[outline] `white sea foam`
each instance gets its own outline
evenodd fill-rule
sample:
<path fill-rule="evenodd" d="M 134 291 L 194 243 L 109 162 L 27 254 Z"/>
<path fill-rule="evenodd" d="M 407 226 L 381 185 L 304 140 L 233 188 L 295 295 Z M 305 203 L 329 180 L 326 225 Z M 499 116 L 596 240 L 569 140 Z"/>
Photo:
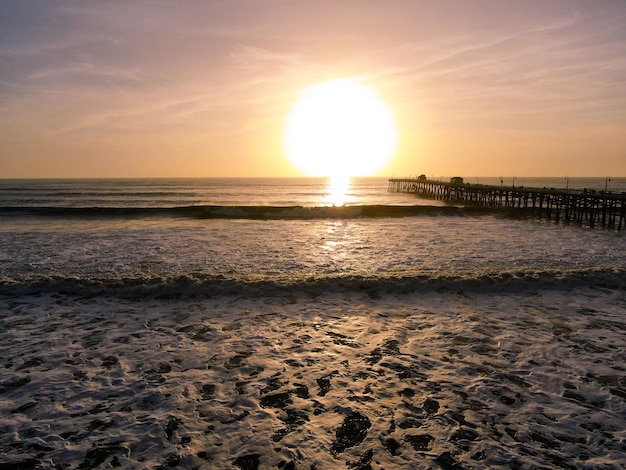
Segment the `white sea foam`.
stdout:
<path fill-rule="evenodd" d="M 624 423 L 626 419 L 626 325 L 623 314 L 626 296 L 623 290 L 588 288 L 572 290 L 537 289 L 521 293 L 432 293 L 372 297 L 356 293 L 328 294 L 313 298 L 301 295 L 266 298 L 225 297 L 193 301 L 125 300 L 109 297 L 82 299 L 65 296 L 2 298 L 0 306 L 0 411 L 4 417 L 0 439 L 1 464 L 94 468 L 99 466 L 213 468 L 271 468 L 293 464 L 293 468 L 336 468 L 358 463 L 386 469 L 461 465 L 465 468 L 508 467 L 618 468 L 626 458 Z"/>

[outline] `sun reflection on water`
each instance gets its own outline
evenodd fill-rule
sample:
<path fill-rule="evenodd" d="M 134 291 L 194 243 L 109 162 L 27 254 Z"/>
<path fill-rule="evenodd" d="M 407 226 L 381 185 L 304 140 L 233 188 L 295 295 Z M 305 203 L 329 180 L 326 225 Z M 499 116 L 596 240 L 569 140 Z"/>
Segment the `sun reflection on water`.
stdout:
<path fill-rule="evenodd" d="M 348 203 L 351 199 L 350 195 L 351 183 L 350 177 L 332 177 L 328 179 L 327 188 L 327 194 L 325 200 L 325 204 L 336 206 L 342 206 Z"/>

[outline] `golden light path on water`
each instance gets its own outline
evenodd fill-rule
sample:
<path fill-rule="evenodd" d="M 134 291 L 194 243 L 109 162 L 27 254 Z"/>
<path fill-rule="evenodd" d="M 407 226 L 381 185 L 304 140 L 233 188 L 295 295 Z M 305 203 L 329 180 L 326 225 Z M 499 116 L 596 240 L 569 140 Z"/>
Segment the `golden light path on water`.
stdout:
<path fill-rule="evenodd" d="M 351 185 L 351 181 L 350 177 L 342 176 L 329 178 L 327 185 L 327 194 L 323 204 L 326 205 L 341 206 L 351 202 L 349 196 Z"/>

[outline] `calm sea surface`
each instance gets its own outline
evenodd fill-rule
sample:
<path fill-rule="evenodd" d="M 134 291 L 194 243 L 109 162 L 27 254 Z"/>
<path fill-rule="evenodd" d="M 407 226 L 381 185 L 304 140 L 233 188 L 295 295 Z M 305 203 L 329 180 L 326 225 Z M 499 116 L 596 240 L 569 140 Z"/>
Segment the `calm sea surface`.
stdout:
<path fill-rule="evenodd" d="M 516 220 L 490 215 L 463 216 L 416 210 L 406 217 L 384 217 L 389 206 L 432 206 L 434 202 L 421 200 L 412 195 L 388 193 L 386 178 L 364 178 L 337 185 L 323 179 L 165 179 L 109 180 L 0 180 L 0 288 L 4 293 L 61 290 L 83 294 L 109 292 L 135 295 L 166 293 L 216 294 L 254 289 L 269 293 L 274 289 L 349 289 L 365 285 L 373 289 L 437 288 L 443 285 L 479 286 L 487 290 L 507 285 L 579 283 L 622 283 L 626 264 L 626 242 L 621 232 L 559 225 L 547 222 Z M 590 188 L 626 191 L 626 179 L 559 178 L 515 179 L 516 186 Z M 499 184 L 500 178 L 476 178 L 482 184 Z M 376 217 L 364 216 L 367 207 L 376 207 Z"/>

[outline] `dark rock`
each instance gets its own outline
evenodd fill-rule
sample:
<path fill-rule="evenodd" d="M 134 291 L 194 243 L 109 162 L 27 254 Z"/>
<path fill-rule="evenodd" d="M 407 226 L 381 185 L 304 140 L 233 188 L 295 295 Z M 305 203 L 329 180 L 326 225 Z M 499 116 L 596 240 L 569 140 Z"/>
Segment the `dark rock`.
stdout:
<path fill-rule="evenodd" d="M 11 414 L 22 413 L 27 410 L 37 405 L 39 403 L 35 401 L 30 401 L 10 411 Z"/>
<path fill-rule="evenodd" d="M 571 390 L 565 390 L 564 394 L 563 392 L 563 397 L 566 398 L 573 399 L 579 402 L 586 404 L 587 402 L 586 398 L 582 395 Z"/>
<path fill-rule="evenodd" d="M 560 449 L 561 446 L 559 442 L 551 438 L 540 433 L 535 431 L 536 432 L 531 432 L 530 436 L 532 440 L 539 443 L 548 448 L 553 449 Z"/>
<path fill-rule="evenodd" d="M 314 400 L 313 401 L 313 413 L 316 417 L 317 416 L 325 412 L 326 410 L 325 406 L 321 403 Z"/>
<path fill-rule="evenodd" d="M 346 465 L 348 468 L 352 468 L 356 470 L 370 470 L 372 469 L 371 465 L 371 461 L 373 457 L 373 450 L 370 449 L 361 455 L 361 458 L 356 462 L 347 462 Z"/>
<path fill-rule="evenodd" d="M 237 354 L 229 359 L 229 360 L 225 362 L 224 367 L 227 369 L 232 369 L 236 368 L 241 367 L 244 361 L 249 355 L 239 354 Z"/>
<path fill-rule="evenodd" d="M 495 353 L 495 349 L 492 347 L 488 345 L 484 344 L 480 344 L 480 345 L 473 346 L 469 349 L 473 352 L 480 355 L 491 355 Z"/>
<path fill-rule="evenodd" d="M 267 386 L 260 390 L 261 394 L 265 394 L 278 389 L 284 384 L 278 377 L 270 377 L 267 382 Z"/>
<path fill-rule="evenodd" d="M 504 404 L 508 406 L 510 406 L 514 405 L 516 401 L 514 398 L 504 395 L 500 397 L 500 401 Z"/>
<path fill-rule="evenodd" d="M 291 432 L 293 431 L 288 428 L 282 428 L 275 432 L 271 437 L 272 441 L 275 442 L 280 442 L 283 438 L 285 436 Z"/>
<path fill-rule="evenodd" d="M 303 365 L 300 361 L 293 359 L 288 359 L 284 361 L 285 364 L 295 368 L 302 368 L 303 366 Z"/>
<path fill-rule="evenodd" d="M 340 345 L 347 346 L 353 348 L 359 348 L 362 346 L 345 335 L 337 333 L 332 332 L 328 331 L 330 332 L 325 333 L 332 338 L 333 343 Z"/>
<path fill-rule="evenodd" d="M 342 452 L 346 449 L 359 444 L 365 439 L 368 430 L 371 426 L 371 422 L 366 416 L 359 412 L 351 412 L 344 420 L 341 425 L 336 431 L 336 439 L 331 448 L 331 452 L 335 455 Z"/>
<path fill-rule="evenodd" d="M 310 342 L 310 341 L 312 338 L 313 337 L 307 334 L 303 334 L 305 335 L 300 336 L 296 339 L 293 340 L 293 343 L 296 344 L 304 344 Z"/>
<path fill-rule="evenodd" d="M 437 463 L 442 469 L 447 470 L 463 470 L 463 468 L 454 458 L 450 452 L 444 452 L 435 459 Z"/>
<path fill-rule="evenodd" d="M 119 445 L 111 444 L 113 445 L 108 445 L 95 447 L 88 450 L 82 463 L 78 467 L 78 469 L 94 469 L 100 466 L 110 456 L 120 451 L 121 449 Z"/>
<path fill-rule="evenodd" d="M 595 422 L 591 421 L 593 422 L 589 422 L 581 423 L 580 426 L 581 427 L 586 430 L 592 433 L 596 432 L 597 430 L 602 429 L 602 424 Z"/>
<path fill-rule="evenodd" d="M 623 399 L 626 399 L 626 390 L 618 388 L 613 388 L 608 391 L 612 394 L 612 395 L 617 396 Z"/>
<path fill-rule="evenodd" d="M 247 381 L 239 381 L 235 383 L 235 386 L 238 394 L 241 395 L 246 395 L 247 391 L 246 386 L 251 382 Z"/>
<path fill-rule="evenodd" d="M 384 356 L 383 353 L 380 348 L 375 348 L 370 354 L 370 355 L 363 360 L 369 365 L 373 365 L 380 361 Z"/>
<path fill-rule="evenodd" d="M 609 387 L 626 387 L 626 377 L 622 376 L 608 375 L 597 376 L 588 372 L 587 376 L 590 379 L 599 383 L 602 385 Z"/>
<path fill-rule="evenodd" d="M 435 400 L 430 398 L 427 398 L 424 403 L 423 407 L 426 412 L 430 414 L 434 414 L 437 413 L 440 407 L 439 403 Z"/>
<path fill-rule="evenodd" d="M 108 356 L 103 359 L 102 366 L 103 367 L 107 369 L 111 369 L 114 366 L 118 364 L 118 358 L 114 356 Z"/>
<path fill-rule="evenodd" d="M 349 401 L 353 401 L 361 403 L 372 402 L 376 401 L 375 398 L 366 395 L 364 396 L 360 396 L 352 395 L 354 396 L 349 396 L 348 399 Z"/>
<path fill-rule="evenodd" d="M 307 399 L 311 397 L 310 396 L 308 388 L 307 385 L 294 383 L 294 387 L 293 393 L 298 397 L 303 399 Z"/>
<path fill-rule="evenodd" d="M 73 371 L 72 373 L 73 377 L 77 380 L 80 380 L 86 377 L 87 375 L 87 373 L 83 371 Z"/>
<path fill-rule="evenodd" d="M 385 439 L 381 439 L 381 441 L 383 445 L 389 452 L 392 456 L 395 456 L 397 451 L 400 447 L 401 445 L 396 439 L 392 438 L 389 438 Z"/>
<path fill-rule="evenodd" d="M 108 411 L 110 407 L 108 406 L 104 403 L 98 403 L 87 412 L 90 414 L 97 414 L 102 413 Z"/>
<path fill-rule="evenodd" d="M 423 422 L 418 420 L 414 418 L 406 418 L 398 423 L 398 426 L 402 429 L 414 428 L 418 428 L 422 426 Z"/>
<path fill-rule="evenodd" d="M 451 441 L 465 440 L 474 441 L 479 437 L 479 433 L 474 430 L 465 428 L 460 428 L 454 432 L 450 438 Z"/>
<path fill-rule="evenodd" d="M 516 430 L 509 427 L 505 427 L 504 430 L 508 436 L 517 441 L 517 432 Z"/>
<path fill-rule="evenodd" d="M 263 366 L 257 365 L 248 365 L 247 371 L 249 377 L 253 377 L 257 376 L 265 370 Z"/>
<path fill-rule="evenodd" d="M 277 394 L 269 395 L 265 396 L 260 399 L 260 406 L 263 408 L 284 408 L 292 403 L 291 394 L 290 392 L 282 392 Z"/>
<path fill-rule="evenodd" d="M 54 449 L 53 447 L 36 442 L 14 442 L 7 445 L 8 448 L 12 448 L 21 452 L 21 453 L 30 452 L 44 453 L 53 451 Z"/>
<path fill-rule="evenodd" d="M 414 378 L 420 378 L 426 380 L 427 376 L 419 371 L 416 367 L 412 366 L 408 366 L 395 362 L 386 362 L 381 364 L 380 366 L 388 368 L 398 373 L 398 377 L 401 379 Z"/>
<path fill-rule="evenodd" d="M 302 425 L 309 421 L 309 415 L 304 411 L 299 410 L 295 409 L 289 408 L 285 410 L 286 415 L 282 417 L 278 417 L 287 425 L 285 428 L 279 430 L 273 434 L 272 439 L 275 442 L 279 442 L 286 435 L 294 431 L 297 427 Z"/>
<path fill-rule="evenodd" d="M 168 440 L 171 439 L 171 438 L 174 433 L 178 428 L 180 423 L 181 423 L 180 419 L 174 417 L 170 417 L 170 418 L 166 424 L 164 430 L 166 436 Z"/>
<path fill-rule="evenodd" d="M 242 411 L 242 412 L 237 415 L 232 416 L 225 419 L 219 421 L 223 424 L 231 424 L 242 420 L 248 416 L 250 415 L 249 411 L 245 410 Z"/>
<path fill-rule="evenodd" d="M 384 342 L 383 347 L 383 352 L 388 355 L 396 355 L 400 354 L 399 346 L 400 342 L 394 339 L 391 339 Z"/>
<path fill-rule="evenodd" d="M 530 388 L 531 386 L 530 384 L 521 378 L 513 374 L 501 373 L 502 374 L 497 374 L 493 377 L 497 380 L 505 381 L 513 384 L 521 388 Z"/>
<path fill-rule="evenodd" d="M 377 347 L 370 353 L 369 357 L 365 358 L 365 362 L 372 365 L 380 361 L 383 357 L 388 355 L 393 356 L 400 354 L 399 347 L 399 341 L 391 339 L 386 341 L 381 347 Z"/>
<path fill-rule="evenodd" d="M 466 426 L 472 428 L 476 428 L 476 425 L 471 423 L 466 420 L 464 415 L 462 413 L 450 410 L 446 412 L 446 415 L 461 425 Z"/>
<path fill-rule="evenodd" d="M 320 396 L 324 396 L 327 394 L 331 387 L 331 383 L 329 378 L 325 377 L 317 379 L 317 383 L 319 387 L 319 394 Z"/>
<path fill-rule="evenodd" d="M 214 384 L 203 384 L 201 390 L 201 395 L 203 400 L 207 400 L 212 399 L 214 395 L 216 390 L 216 385 Z"/>
<path fill-rule="evenodd" d="M 15 378 L 5 381 L 0 384 L 0 393 L 4 393 L 7 389 L 16 388 L 20 387 L 27 384 L 31 381 L 31 378 L 25 376 L 23 377 Z"/>
<path fill-rule="evenodd" d="M 140 409 L 145 410 L 153 410 L 157 407 L 163 402 L 165 398 L 161 393 L 157 392 L 151 392 L 140 400 L 138 404 Z"/>
<path fill-rule="evenodd" d="M 294 429 L 298 426 L 302 425 L 309 421 L 309 415 L 304 411 L 299 410 L 295 409 L 289 408 L 285 410 L 287 416 L 280 419 L 287 424 L 290 429 Z"/>
<path fill-rule="evenodd" d="M 248 455 L 239 456 L 233 461 L 233 465 L 237 466 L 242 470 L 257 470 L 259 466 L 260 462 L 260 454 L 246 454 Z"/>
<path fill-rule="evenodd" d="M 180 465 L 181 461 L 182 460 L 180 455 L 176 453 L 171 453 L 165 457 L 165 459 L 161 468 L 172 468 L 177 467 Z"/>
<path fill-rule="evenodd" d="M 114 426 L 114 424 L 115 424 L 113 420 L 105 421 L 99 419 L 95 419 L 90 422 L 86 428 L 86 432 L 91 432 L 95 430 L 105 430 L 110 428 Z"/>
<path fill-rule="evenodd" d="M 434 439 L 434 437 L 428 434 L 423 434 L 419 435 L 409 435 L 405 437 L 405 440 L 411 444 L 416 451 L 426 451 L 430 449 L 430 444 Z"/>
<path fill-rule="evenodd" d="M 29 359 L 25 361 L 22 365 L 15 369 L 18 371 L 24 370 L 41 365 L 44 361 L 40 358 L 38 357 L 34 357 L 36 358 Z"/>
<path fill-rule="evenodd" d="M 82 346 L 86 349 L 90 349 L 94 347 L 99 344 L 102 340 L 102 338 L 94 334 L 95 335 L 88 336 L 84 338 L 83 339 Z"/>
<path fill-rule="evenodd" d="M 473 460 L 477 461 L 481 461 L 487 458 L 487 455 L 484 449 L 473 454 L 470 458 Z"/>
<path fill-rule="evenodd" d="M 577 470 L 579 467 L 570 463 L 566 459 L 559 455 L 549 454 L 545 457 L 547 462 L 554 464 L 556 467 L 568 470 Z"/>
<path fill-rule="evenodd" d="M 36 459 L 28 458 L 22 460 L 18 459 L 5 460 L 4 457 L 0 462 L 0 468 L 3 470 L 31 470 L 35 469 L 39 462 Z"/>

